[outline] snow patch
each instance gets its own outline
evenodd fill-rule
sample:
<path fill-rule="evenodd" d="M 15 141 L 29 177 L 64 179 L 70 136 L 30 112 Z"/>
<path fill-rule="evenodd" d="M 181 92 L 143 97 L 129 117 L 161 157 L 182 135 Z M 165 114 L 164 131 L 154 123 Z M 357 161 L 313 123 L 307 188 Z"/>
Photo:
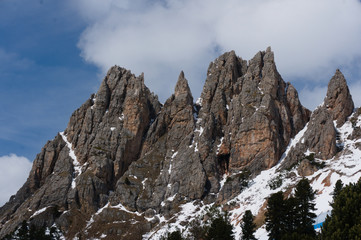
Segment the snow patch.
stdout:
<path fill-rule="evenodd" d="M 202 103 L 203 99 L 202 98 L 198 98 L 195 103 L 200 106 L 202 106 Z"/>
<path fill-rule="evenodd" d="M 30 218 L 32 218 L 46 211 L 48 207 L 45 207 L 43 208 L 39 210 L 38 210 L 33 214 L 32 215 Z"/>
<path fill-rule="evenodd" d="M 143 191 L 145 188 L 145 183 L 148 179 L 149 178 L 145 178 L 142 182 L 143 187 Z"/>
<path fill-rule="evenodd" d="M 76 186 L 76 179 L 82 172 L 82 170 L 81 165 L 77 159 L 77 158 L 73 149 L 72 144 L 68 141 L 66 135 L 65 137 L 64 132 L 60 132 L 59 134 L 60 134 L 63 140 L 66 144 L 69 150 L 69 155 L 73 160 L 74 173 L 71 185 L 73 190 Z"/>
<path fill-rule="evenodd" d="M 129 210 L 125 208 L 125 206 L 120 203 L 118 205 L 114 206 L 109 206 L 109 208 L 118 209 L 124 211 L 128 213 L 138 215 L 136 216 L 140 216 L 143 215 L 138 212 L 134 212 L 130 211 Z"/>
<path fill-rule="evenodd" d="M 219 145 L 217 145 L 217 149 L 216 154 L 218 154 L 221 146 L 223 142 L 224 138 L 225 137 L 221 137 Z"/>
<path fill-rule="evenodd" d="M 325 167 L 319 170 L 312 175 L 307 177 L 310 181 L 311 186 L 316 192 L 316 196 L 315 201 L 317 210 L 315 212 L 316 216 L 315 220 L 315 224 L 322 223 L 330 213 L 331 207 L 329 203 L 332 202 L 332 194 L 335 183 L 340 179 L 345 185 L 356 182 L 361 176 L 361 151 L 357 146 L 361 140 L 353 140 L 349 139 L 354 127 L 349 120 L 341 127 L 336 130 L 339 132 L 339 138 L 346 150 L 340 153 L 336 157 L 327 160 L 323 160 Z M 251 181 L 248 188 L 244 189 L 241 193 L 227 202 L 236 204 L 236 208 L 229 212 L 231 222 L 234 227 L 234 235 L 236 240 L 240 239 L 241 230 L 240 221 L 245 211 L 250 210 L 253 215 L 257 215 L 270 195 L 279 191 L 285 191 L 302 179 L 298 174 L 296 169 L 289 171 L 280 171 L 279 167 L 295 145 L 304 141 L 304 135 L 308 127 L 308 123 L 290 142 L 285 152 L 277 165 L 270 169 L 263 171 Z M 166 220 L 162 219 L 163 226 L 142 236 L 146 239 L 158 239 L 166 233 L 178 229 L 182 232 L 187 232 L 186 227 L 179 223 L 186 222 L 204 213 L 206 205 L 202 205 L 202 201 L 197 206 L 194 201 L 181 205 L 182 210 L 172 219 L 172 223 L 163 224 Z M 256 231 L 255 235 L 257 239 L 264 240 L 268 239 L 268 234 L 264 225 Z M 278 177 L 282 179 L 282 184 L 276 189 L 270 189 L 269 182 Z M 223 187 L 228 176 L 224 174 L 220 182 L 220 187 Z M 356 127 L 361 125 L 361 117 L 359 117 L 356 123 Z M 198 152 L 197 143 L 193 143 L 190 147 L 193 145 Z M 287 178 L 286 176 L 291 174 L 295 176 L 292 178 Z M 307 155 L 312 152 L 308 150 L 304 153 Z M 232 176 L 239 173 L 235 172 Z"/>
<path fill-rule="evenodd" d="M 201 136 L 204 130 L 203 126 L 202 128 L 201 126 L 200 128 L 195 130 L 195 132 L 199 132 L 199 136 Z"/>
<path fill-rule="evenodd" d="M 123 121 L 124 119 L 124 114 L 123 112 L 119 118 L 120 121 Z"/>
<path fill-rule="evenodd" d="M 171 157 L 169 168 L 168 170 L 168 174 L 170 175 L 172 171 L 172 165 L 173 159 L 177 156 L 178 152 L 178 151 L 174 153 L 173 154 Z M 173 149 L 172 151 L 174 151 Z"/>

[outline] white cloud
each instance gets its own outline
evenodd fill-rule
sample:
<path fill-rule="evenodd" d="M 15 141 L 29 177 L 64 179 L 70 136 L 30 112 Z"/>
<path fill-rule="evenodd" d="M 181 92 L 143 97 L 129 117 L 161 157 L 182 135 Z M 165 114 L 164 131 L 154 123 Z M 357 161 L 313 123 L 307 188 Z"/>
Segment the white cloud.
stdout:
<path fill-rule="evenodd" d="M 27 158 L 15 155 L 14 153 L 9 155 L 3 156 L 0 157 L 0 167 L 1 165 L 0 172 L 0 206 L 6 203 L 9 199 L 12 194 L 13 196 L 25 182 L 27 178 L 31 168 L 32 164 Z"/>
<path fill-rule="evenodd" d="M 164 100 L 172 92 L 180 70 L 184 70 L 195 96 L 199 95 L 204 82 L 207 67 L 210 61 L 225 51 L 233 50 L 244 59 L 250 59 L 258 51 L 270 46 L 274 49 L 278 69 L 287 82 L 295 78 L 310 82 L 317 81 L 321 84 L 328 84 L 324 74 L 333 73 L 337 67 L 351 65 L 354 58 L 361 56 L 361 3 L 357 0 L 262 0 L 250 1 L 240 0 L 210 1 L 196 0 L 174 0 L 152 1 L 141 0 L 131 1 L 109 0 L 99 2 L 94 0 L 90 1 L 81 0 L 76 2 L 76 7 L 81 15 L 87 20 L 88 26 L 80 38 L 79 47 L 85 60 L 99 66 L 104 72 L 111 66 L 115 64 L 128 68 L 137 74 L 145 72 L 146 84 Z"/>
<path fill-rule="evenodd" d="M 308 108 L 313 111 L 316 107 L 323 103 L 325 97 L 327 92 L 327 86 L 313 86 L 311 89 L 309 86 L 305 86 L 299 93 L 299 97 L 302 105 L 306 106 Z"/>

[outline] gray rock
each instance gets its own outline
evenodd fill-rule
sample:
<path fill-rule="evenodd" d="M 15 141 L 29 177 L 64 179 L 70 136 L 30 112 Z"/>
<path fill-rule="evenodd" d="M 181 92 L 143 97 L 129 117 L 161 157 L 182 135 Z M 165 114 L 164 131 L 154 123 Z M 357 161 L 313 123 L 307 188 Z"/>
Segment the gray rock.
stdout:
<path fill-rule="evenodd" d="M 324 103 L 327 109 L 332 115 L 333 119 L 337 121 L 337 127 L 341 127 L 346 121 L 348 116 L 350 116 L 354 109 L 354 104 L 348 87 L 344 76 L 338 68 L 335 74 L 331 79 L 329 83 L 326 97 Z"/>
<path fill-rule="evenodd" d="M 208 191 L 214 194 L 219 191 L 219 182 L 222 175 L 228 172 L 238 172 L 243 169 L 248 169 L 255 175 L 262 170 L 270 168 L 276 164 L 285 150 L 291 138 L 302 129 L 309 119 L 310 112 L 300 104 L 297 93 L 293 86 L 284 82 L 277 70 L 275 65 L 273 53 L 269 47 L 266 52 L 258 52 L 249 63 L 236 56 L 234 52 L 225 53 L 209 65 L 207 79 L 201 95 L 201 102 L 196 129 L 203 129 L 202 134 L 195 134 L 195 142 L 197 142 L 202 164 L 207 174 L 208 182 Z"/>
<path fill-rule="evenodd" d="M 291 140 L 308 123 L 303 143 L 296 146 L 282 167 L 287 167 L 302 159 L 306 150 L 314 151 L 317 158 L 327 159 L 337 152 L 335 141 L 336 135 L 333 120 L 342 123 L 350 113 L 349 107 L 342 112 L 338 104 L 353 104 L 343 77 L 337 72 L 330 84 L 325 106 L 315 111 L 310 118 L 310 111 L 301 105 L 296 89 L 289 83 L 285 83 L 276 68 L 273 52 L 269 49 L 258 53 L 248 62 L 236 56 L 234 51 L 223 54 L 209 65 L 207 76 L 200 100 L 195 104 L 184 73 L 180 73 L 173 95 L 162 105 L 144 84 L 143 75 L 136 77 L 128 70 L 115 66 L 109 70 L 97 93 L 92 95 L 82 106 L 73 113 L 63 136 L 59 135 L 47 143 L 35 160 L 29 178 L 21 189 L 0 210 L 0 237 L 11 231 L 23 220 L 27 220 L 39 209 L 46 208 L 46 218 L 41 214 L 31 217 L 33 224 L 51 226 L 54 222 L 65 232 L 67 238 L 72 239 L 76 235 L 85 239 L 99 238 L 102 232 L 115 239 L 140 239 L 144 233 L 158 226 L 160 222 L 157 213 L 170 220 L 180 209 L 180 205 L 193 200 L 209 203 L 224 203 L 239 194 L 245 183 L 237 174 L 244 170 L 250 170 L 249 180 L 261 171 L 276 165 Z M 234 174 L 235 178 L 226 182 L 221 190 L 220 181 L 225 174 Z M 309 174 L 310 166 L 305 162 L 299 169 L 303 175 Z M 74 152 L 79 164 L 74 161 L 70 153 L 69 144 Z"/>
<path fill-rule="evenodd" d="M 338 69 L 335 74 L 331 79 L 328 85 L 327 95 L 324 100 L 324 103 L 317 108 L 312 114 L 311 118 L 307 126 L 307 128 L 302 139 L 290 152 L 282 164 L 281 169 L 287 169 L 299 162 L 304 158 L 304 154 L 308 151 L 315 153 L 315 157 L 325 160 L 333 157 L 340 149 L 337 148 L 336 143 L 337 132 L 334 125 L 333 121 L 336 121 L 336 127 L 342 126 L 346 120 L 348 116 L 353 112 L 354 106 L 346 81 L 342 73 Z"/>
<path fill-rule="evenodd" d="M 298 174 L 303 177 L 309 176 L 311 175 L 318 170 L 317 167 L 312 165 L 309 160 L 305 159 L 303 160 L 302 160 L 297 169 Z"/>

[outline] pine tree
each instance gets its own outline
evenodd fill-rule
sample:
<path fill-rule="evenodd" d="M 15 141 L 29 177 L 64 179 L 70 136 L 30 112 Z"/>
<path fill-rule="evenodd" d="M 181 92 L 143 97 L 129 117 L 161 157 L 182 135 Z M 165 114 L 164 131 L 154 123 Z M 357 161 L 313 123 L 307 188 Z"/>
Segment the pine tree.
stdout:
<path fill-rule="evenodd" d="M 292 233 L 296 231 L 297 221 L 297 217 L 296 219 L 297 213 L 297 200 L 293 197 L 291 197 L 285 201 L 285 232 L 288 233 Z"/>
<path fill-rule="evenodd" d="M 285 231 L 285 202 L 283 197 L 283 193 L 284 192 L 280 191 L 279 192 L 272 194 L 268 200 L 267 210 L 266 215 L 266 229 L 268 232 L 269 239 L 281 239 L 281 238 Z"/>
<path fill-rule="evenodd" d="M 175 230 L 177 231 L 174 231 L 170 233 L 167 234 L 167 237 L 162 237 L 161 240 L 183 240 L 182 234 L 181 234 L 180 230 Z"/>
<path fill-rule="evenodd" d="M 331 216 L 327 217 L 323 225 L 321 235 L 321 239 L 326 240 L 330 239 L 333 240 L 356 240 L 361 239 L 361 182 L 359 179 L 359 182 L 355 184 L 350 184 L 342 188 L 342 189 L 336 196 L 333 203 L 331 204 L 332 208 Z"/>
<path fill-rule="evenodd" d="M 341 180 L 339 179 L 336 183 L 332 194 L 333 196 L 333 198 L 334 200 L 341 191 L 343 187 L 343 184 Z"/>
<path fill-rule="evenodd" d="M 313 226 L 314 220 L 313 220 L 316 216 L 313 211 L 315 211 L 315 205 L 314 201 L 315 197 L 315 193 L 309 183 L 308 179 L 302 179 L 297 185 L 295 190 L 296 208 L 297 214 L 295 219 L 297 224 L 295 227 L 297 233 L 306 235 L 311 236 L 315 236 L 316 234 Z"/>
<path fill-rule="evenodd" d="M 16 239 L 23 240 L 29 240 L 31 239 L 29 235 L 29 229 L 28 224 L 26 220 L 24 220 L 21 225 L 19 229 L 18 230 L 17 234 L 14 236 L 18 238 Z"/>
<path fill-rule="evenodd" d="M 254 217 L 251 211 L 249 210 L 247 210 L 243 216 L 242 220 L 243 222 L 241 226 L 242 230 L 241 240 L 256 240 L 255 236 L 254 235 L 256 226 L 253 221 L 254 221 Z"/>
<path fill-rule="evenodd" d="M 207 234 L 206 240 L 232 240 L 234 239 L 233 234 L 233 226 L 230 224 L 227 213 L 223 214 L 219 214 L 215 219 L 213 219 Z"/>

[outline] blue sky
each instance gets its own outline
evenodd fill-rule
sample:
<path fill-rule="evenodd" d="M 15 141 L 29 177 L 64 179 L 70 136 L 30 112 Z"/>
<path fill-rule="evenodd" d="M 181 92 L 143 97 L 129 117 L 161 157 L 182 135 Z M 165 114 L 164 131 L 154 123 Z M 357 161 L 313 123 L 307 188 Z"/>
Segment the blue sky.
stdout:
<path fill-rule="evenodd" d="M 86 63 L 80 56 L 80 51 L 77 47 L 79 36 L 86 25 L 79 19 L 73 17 L 72 11 L 66 8 L 62 1 L 32 1 L 0 0 L 0 79 L 1 83 L 0 92 L 0 156 L 12 153 L 25 156 L 30 159 L 34 158 L 46 141 L 53 138 L 57 132 L 64 129 L 72 112 L 94 91 L 98 84 L 97 67 Z"/>
<path fill-rule="evenodd" d="M 225 51 L 235 50 L 240 57 L 248 60 L 259 51 L 271 46 L 274 52 L 278 69 L 285 81 L 290 81 L 298 90 L 303 104 L 311 109 L 321 103 L 325 95 L 327 83 L 338 67 L 345 74 L 357 106 L 361 105 L 361 57 L 361 3 L 357 0 L 259 0 L 253 1 L 237 0 L 65 0 L 0 0 L 0 164 L 4 161 L 13 163 L 14 168 L 23 168 L 23 174 L 16 173 L 20 186 L 25 180 L 32 161 L 45 143 L 65 128 L 71 115 L 98 87 L 108 68 L 116 64 L 131 70 L 137 75 L 144 72 L 146 85 L 164 101 L 172 92 L 180 71 L 184 70 L 195 98 L 199 97 L 209 62 Z M 0 184 L 10 177 L 2 170 Z"/>

